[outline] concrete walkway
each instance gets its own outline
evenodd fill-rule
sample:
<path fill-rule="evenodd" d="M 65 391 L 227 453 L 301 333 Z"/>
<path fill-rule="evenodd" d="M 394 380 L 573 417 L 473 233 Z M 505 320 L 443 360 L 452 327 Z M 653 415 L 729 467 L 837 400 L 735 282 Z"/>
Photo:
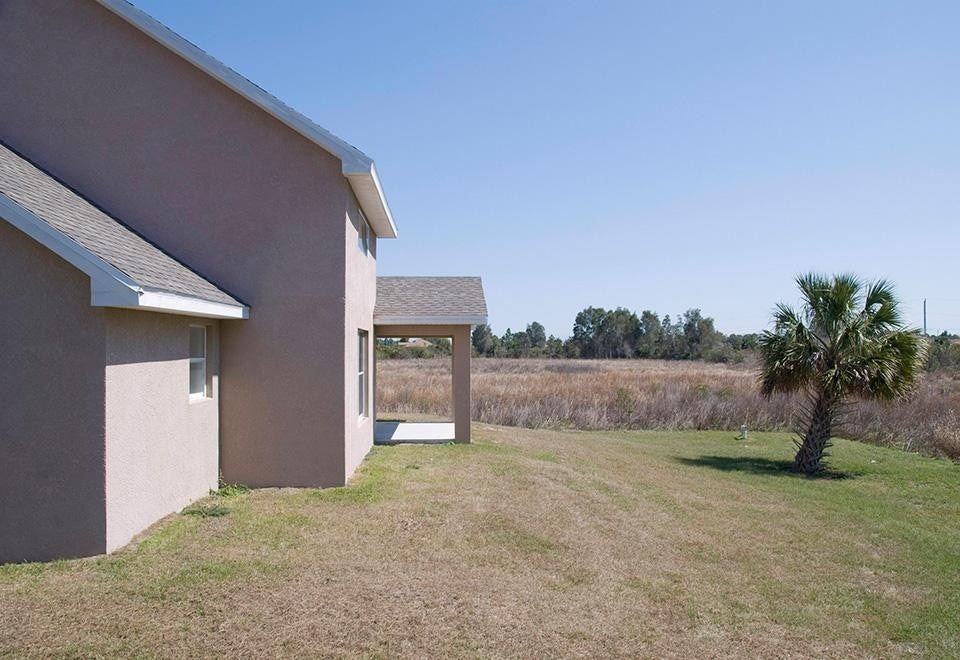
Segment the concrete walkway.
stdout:
<path fill-rule="evenodd" d="M 454 441 L 455 437 L 455 427 L 453 422 L 431 422 L 419 423 L 397 422 L 375 422 L 375 444 L 389 445 L 404 443 L 427 444 L 441 444 Z"/>

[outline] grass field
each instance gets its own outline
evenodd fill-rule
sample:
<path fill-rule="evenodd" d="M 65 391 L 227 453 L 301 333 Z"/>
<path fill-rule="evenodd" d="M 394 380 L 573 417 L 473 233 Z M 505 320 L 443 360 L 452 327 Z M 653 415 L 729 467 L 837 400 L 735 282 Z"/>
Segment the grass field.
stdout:
<path fill-rule="evenodd" d="M 611 429 L 684 430 L 720 429 L 734 430 L 746 423 L 750 429 L 766 431 L 795 431 L 793 415 L 799 404 L 795 397 L 780 394 L 768 400 L 760 396 L 755 368 L 747 364 L 729 365 L 689 361 L 634 360 L 551 360 L 486 358 L 473 360 L 473 419 L 484 423 L 532 428 L 596 430 Z M 846 409 L 842 436 L 960 460 L 960 377 L 946 370 L 925 375 L 915 395 L 908 401 L 894 405 L 858 401 Z M 450 360 L 437 358 L 416 360 L 380 360 L 377 366 L 377 408 L 387 414 L 422 414 L 450 416 Z"/>
<path fill-rule="evenodd" d="M 833 450 L 831 478 L 809 480 L 784 472 L 793 448 L 784 434 L 755 434 L 744 444 L 727 432 L 561 432 L 476 426 L 474 445 L 376 447 L 350 486 L 336 490 L 228 490 L 154 526 L 141 541 L 110 557 L 0 568 L 0 656 L 305 656 L 559 656 L 762 657 L 960 656 L 960 471 L 947 461 L 841 440 Z"/>

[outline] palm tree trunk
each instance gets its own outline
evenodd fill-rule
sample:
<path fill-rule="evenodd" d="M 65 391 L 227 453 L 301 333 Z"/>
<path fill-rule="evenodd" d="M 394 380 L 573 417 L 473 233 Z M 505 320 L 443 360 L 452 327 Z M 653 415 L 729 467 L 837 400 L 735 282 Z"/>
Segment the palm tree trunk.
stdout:
<path fill-rule="evenodd" d="M 810 410 L 810 418 L 807 430 L 800 445 L 794 461 L 793 471 L 809 475 L 814 474 L 822 470 L 822 460 L 832 434 L 834 418 L 834 402 L 819 392 L 813 400 Z"/>

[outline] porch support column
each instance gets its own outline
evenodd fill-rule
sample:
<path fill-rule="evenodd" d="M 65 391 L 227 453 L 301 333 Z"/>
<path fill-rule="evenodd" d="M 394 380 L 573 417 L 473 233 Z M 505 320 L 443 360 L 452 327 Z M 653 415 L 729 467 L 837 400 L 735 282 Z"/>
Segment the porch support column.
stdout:
<path fill-rule="evenodd" d="M 452 338 L 453 349 L 452 373 L 453 408 L 454 412 L 454 435 L 456 443 L 469 443 L 471 439 L 471 386 L 470 382 L 471 368 L 471 347 L 470 326 L 456 326 Z"/>

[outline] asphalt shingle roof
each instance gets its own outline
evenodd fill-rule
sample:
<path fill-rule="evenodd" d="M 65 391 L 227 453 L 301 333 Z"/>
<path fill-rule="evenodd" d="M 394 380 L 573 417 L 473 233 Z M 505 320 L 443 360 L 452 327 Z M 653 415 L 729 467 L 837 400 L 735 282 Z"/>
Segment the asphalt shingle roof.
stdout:
<path fill-rule="evenodd" d="M 124 273 L 142 287 L 193 297 L 208 301 L 238 305 L 242 303 L 160 249 L 59 181 L 4 145 L 0 143 L 0 193 L 68 237 L 87 250 Z"/>
<path fill-rule="evenodd" d="M 420 318 L 487 317 L 487 309 L 480 277 L 407 277 L 385 276 L 377 278 L 377 296 L 375 308 L 375 317 L 415 317 Z"/>

